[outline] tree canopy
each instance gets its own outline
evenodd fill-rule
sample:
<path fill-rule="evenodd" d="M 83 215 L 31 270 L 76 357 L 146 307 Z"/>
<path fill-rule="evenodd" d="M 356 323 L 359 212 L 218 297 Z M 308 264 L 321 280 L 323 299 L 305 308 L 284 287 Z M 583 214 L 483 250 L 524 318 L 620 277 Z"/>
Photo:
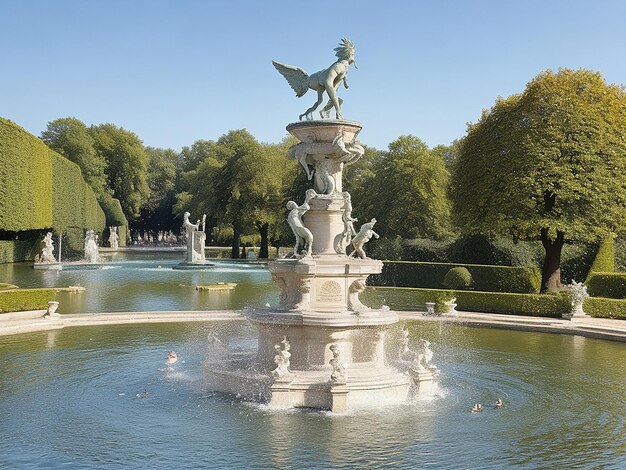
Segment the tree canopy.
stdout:
<path fill-rule="evenodd" d="M 536 76 L 521 94 L 498 100 L 489 111 L 485 111 L 478 122 L 469 126 L 467 135 L 460 144 L 453 174 L 452 195 L 454 220 L 465 233 L 506 234 L 518 239 L 541 239 L 546 250 L 542 286 L 543 291 L 560 287 L 560 253 L 564 242 L 569 240 L 590 241 L 611 232 L 620 232 L 626 219 L 626 95 L 622 87 L 607 84 L 599 73 L 583 70 L 562 70 L 556 73 L 548 71 Z"/>

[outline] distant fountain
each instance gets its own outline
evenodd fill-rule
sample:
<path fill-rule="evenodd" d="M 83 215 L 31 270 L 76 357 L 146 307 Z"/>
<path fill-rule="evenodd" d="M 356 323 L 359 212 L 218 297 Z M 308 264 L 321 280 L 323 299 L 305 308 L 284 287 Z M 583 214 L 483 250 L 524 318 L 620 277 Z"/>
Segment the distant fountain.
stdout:
<path fill-rule="evenodd" d="M 54 244 L 52 236 L 52 232 L 47 232 L 47 233 L 43 240 L 44 246 L 40 255 L 39 263 L 56 263 L 57 261 L 54 255 Z"/>
<path fill-rule="evenodd" d="M 292 254 L 267 264 L 271 275 L 280 288 L 279 307 L 249 311 L 249 318 L 259 325 L 259 352 L 246 361 L 228 362 L 233 369 L 225 370 L 218 364 L 207 364 L 208 377 L 216 390 L 269 401 L 270 405 L 327 409 L 339 412 L 348 408 L 405 402 L 416 390 L 428 389 L 434 376 L 427 357 L 429 349 L 423 344 L 420 361 L 405 369 L 388 365 L 385 353 L 385 336 L 389 327 L 398 322 L 397 314 L 386 309 L 374 310 L 360 303 L 359 295 L 365 288 L 367 276 L 382 272 L 382 262 L 368 257 L 362 247 L 373 237 L 379 238 L 374 229 L 375 219 L 362 225 L 358 233 L 354 231 L 351 196 L 342 190 L 343 167 L 359 160 L 365 148 L 356 140 L 362 124 L 341 119 L 303 120 L 289 124 L 286 129 L 300 141 L 288 153 L 301 164 L 314 188 L 307 190 L 303 204 L 291 201 L 287 204 L 288 222 L 294 233 L 296 241 Z M 348 65 L 354 61 L 353 43 L 345 41 L 336 50 L 340 59 L 324 73 L 334 68 L 344 70 L 337 77 L 337 86 L 344 80 Z M 274 63 L 295 90 L 304 83 L 303 70 Z M 322 111 L 323 118 L 335 102 L 338 115 L 341 102 L 333 98 L 336 87 L 327 89 L 332 101 Z M 346 254 L 350 244 L 354 257 Z"/>
<path fill-rule="evenodd" d="M 117 232 L 118 228 L 118 227 L 114 226 L 110 226 L 109 229 L 110 233 L 109 238 L 109 243 L 111 248 L 115 250 L 117 250 L 119 246 L 119 236 Z"/>
<path fill-rule="evenodd" d="M 88 263 L 99 263 L 98 247 L 97 240 L 97 236 L 93 230 L 89 229 L 86 233 L 84 244 L 84 260 Z"/>
<path fill-rule="evenodd" d="M 186 245 L 185 260 L 172 268 L 177 269 L 195 269 L 214 265 L 206 261 L 205 254 L 206 232 L 206 214 L 204 214 L 202 220 L 198 220 L 195 224 L 190 221 L 190 213 L 185 211 L 183 219 L 183 227 L 186 238 Z"/>

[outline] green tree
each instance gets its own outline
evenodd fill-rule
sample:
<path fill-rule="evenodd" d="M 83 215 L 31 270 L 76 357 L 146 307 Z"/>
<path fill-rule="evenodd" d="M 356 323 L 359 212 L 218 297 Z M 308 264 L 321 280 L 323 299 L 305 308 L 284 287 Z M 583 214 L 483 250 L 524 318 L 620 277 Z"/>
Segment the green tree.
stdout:
<path fill-rule="evenodd" d="M 542 281 L 542 292 L 560 288 L 560 258 L 563 245 L 567 240 L 591 241 L 622 228 L 626 216 L 626 96 L 623 87 L 607 85 L 600 74 L 583 70 L 560 70 L 557 74 L 549 71 L 540 74 L 529 83 L 522 94 L 498 100 L 490 110 L 484 112 L 478 123 L 469 126 L 467 134 L 460 146 L 458 158 L 454 168 L 452 195 L 455 220 L 465 233 L 506 234 L 516 239 L 541 239 L 545 252 Z"/>
<path fill-rule="evenodd" d="M 106 172 L 115 198 L 119 199 L 125 214 L 131 220 L 136 219 L 139 215 L 141 207 L 145 202 L 149 194 L 149 188 L 147 182 L 147 166 L 148 158 L 142 142 L 134 133 L 108 123 L 90 127 L 89 132 L 93 139 L 96 152 L 107 162 Z"/>
<path fill-rule="evenodd" d="M 147 181 L 150 192 L 145 202 L 141 208 L 141 215 L 134 225 L 138 230 L 147 230 L 153 232 L 172 230 L 177 231 L 181 222 L 176 220 L 172 210 L 176 200 L 177 162 L 180 154 L 171 149 L 145 147 L 148 158 L 147 175 Z"/>
<path fill-rule="evenodd" d="M 365 182 L 361 184 L 360 194 L 363 199 L 365 211 L 358 209 L 359 200 L 354 200 L 355 214 L 365 221 L 373 216 L 377 219 L 376 229 L 381 236 L 411 238 L 421 237 L 442 238 L 450 233 L 450 205 L 447 194 L 450 176 L 442 159 L 430 151 L 425 143 L 416 137 L 409 135 L 400 137 L 389 145 L 389 151 L 376 156 Z"/>
<path fill-rule="evenodd" d="M 86 125 L 81 121 L 73 117 L 57 119 L 48 123 L 47 128 L 41 135 L 41 139 L 51 148 L 79 166 L 86 181 L 98 197 L 110 195 L 111 191 L 108 186 L 107 176 L 105 172 L 106 164 L 104 157 L 96 152 L 93 140 Z"/>

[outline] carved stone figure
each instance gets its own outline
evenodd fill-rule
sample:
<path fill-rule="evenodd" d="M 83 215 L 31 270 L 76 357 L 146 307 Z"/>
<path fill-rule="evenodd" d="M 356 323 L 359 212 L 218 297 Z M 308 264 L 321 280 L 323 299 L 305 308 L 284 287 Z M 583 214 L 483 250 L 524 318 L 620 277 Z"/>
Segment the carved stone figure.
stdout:
<path fill-rule="evenodd" d="M 364 291 L 366 286 L 365 279 L 361 279 L 357 279 L 350 285 L 348 293 L 348 306 L 350 310 L 358 312 L 368 309 L 359 301 L 359 294 Z"/>
<path fill-rule="evenodd" d="M 109 239 L 110 247 L 117 250 L 119 245 L 119 236 L 117 232 L 117 227 L 115 226 L 111 226 L 109 227 L 110 231 Z"/>
<path fill-rule="evenodd" d="M 346 383 L 346 374 L 345 367 L 340 357 L 340 352 L 338 346 L 335 344 L 331 344 L 329 347 L 333 355 L 329 362 L 332 367 L 333 371 L 330 377 L 331 382 L 336 383 Z"/>
<path fill-rule="evenodd" d="M 290 211 L 287 220 L 296 238 L 296 242 L 294 248 L 294 255 L 298 258 L 310 256 L 312 252 L 313 235 L 309 229 L 305 227 L 302 221 L 302 217 L 310 208 L 309 203 L 311 199 L 317 195 L 313 189 L 306 190 L 305 202 L 299 206 L 293 201 L 289 201 L 286 206 L 289 211 Z"/>
<path fill-rule="evenodd" d="M 53 252 L 54 252 L 54 244 L 52 236 L 52 232 L 47 232 L 47 233 L 43 240 L 44 246 L 41 253 L 40 260 L 41 263 L 52 263 L 56 262 Z"/>
<path fill-rule="evenodd" d="M 283 346 L 282 350 L 280 345 L 276 344 L 274 347 L 276 352 L 274 359 L 274 363 L 276 364 L 276 368 L 271 371 L 272 376 L 276 379 L 279 379 L 287 377 L 291 375 L 290 366 L 290 359 L 291 355 L 290 350 L 290 343 L 285 335 L 281 342 Z"/>
<path fill-rule="evenodd" d="M 293 307 L 298 310 L 308 310 L 310 306 L 310 301 L 311 279 L 309 278 L 301 278 L 298 287 L 298 292 L 300 296 L 300 300 Z"/>
<path fill-rule="evenodd" d="M 433 353 L 429 346 L 430 346 L 430 342 L 424 339 L 420 339 L 420 350 L 418 354 L 418 370 L 425 370 L 437 374 L 437 367 L 432 364 Z"/>
<path fill-rule="evenodd" d="M 373 231 L 373 227 L 376 223 L 376 219 L 372 217 L 371 221 L 362 225 L 359 231 L 352 241 L 352 244 L 355 250 L 349 255 L 352 256 L 356 253 L 360 258 L 364 259 L 367 257 L 363 249 L 364 244 L 371 240 L 372 237 L 379 238 L 379 235 Z"/>
<path fill-rule="evenodd" d="M 587 291 L 587 286 L 581 282 L 577 282 L 574 280 L 572 280 L 571 284 L 568 285 L 569 293 L 572 307 L 571 316 L 586 316 L 586 315 L 583 309 L 583 305 L 584 301 L 589 295 Z"/>
<path fill-rule="evenodd" d="M 85 260 L 89 263 L 94 263 L 98 262 L 98 252 L 97 237 L 92 229 L 87 230 L 84 245 L 84 256 Z"/>
<path fill-rule="evenodd" d="M 198 219 L 198 223 L 194 224 L 190 222 L 190 215 L 189 211 L 184 213 L 183 227 L 185 231 L 187 239 L 186 254 L 185 262 L 192 262 L 196 261 L 200 258 L 197 253 L 195 249 L 196 242 L 195 237 L 196 232 L 200 230 L 199 229 L 200 222 Z"/>
<path fill-rule="evenodd" d="M 340 190 L 343 165 L 355 163 L 364 153 L 364 147 L 356 141 L 346 144 L 342 133 L 339 133 L 332 142 L 301 142 L 289 148 L 289 155 L 297 160 L 304 169 L 309 180 L 314 179 L 314 188 L 318 194 L 332 194 Z M 311 166 L 315 166 L 312 171 Z"/>
<path fill-rule="evenodd" d="M 357 233 L 354 227 L 354 222 L 358 222 L 358 219 L 352 217 L 352 208 L 351 197 L 348 192 L 343 192 L 344 200 L 342 219 L 344 226 L 344 230 L 339 238 L 338 236 L 335 246 L 335 251 L 339 254 L 345 254 L 347 248 L 351 243 L 352 239 Z"/>
<path fill-rule="evenodd" d="M 337 119 L 343 119 L 341 112 L 341 105 L 344 101 L 337 97 L 336 91 L 342 82 L 346 89 L 348 88 L 347 75 L 349 67 L 353 63 L 357 69 L 355 62 L 355 45 L 349 40 L 344 38 L 335 50 L 338 60 L 326 69 L 317 72 L 309 76 L 306 71 L 301 68 L 272 61 L 276 69 L 283 75 L 298 97 L 302 97 L 310 88 L 318 93 L 316 103 L 299 116 L 300 121 L 304 118 L 308 120 L 313 120 L 313 113 L 323 101 L 323 94 L 325 90 L 329 98 L 329 102 L 320 112 L 321 118 L 328 118 L 331 107 L 335 109 Z"/>

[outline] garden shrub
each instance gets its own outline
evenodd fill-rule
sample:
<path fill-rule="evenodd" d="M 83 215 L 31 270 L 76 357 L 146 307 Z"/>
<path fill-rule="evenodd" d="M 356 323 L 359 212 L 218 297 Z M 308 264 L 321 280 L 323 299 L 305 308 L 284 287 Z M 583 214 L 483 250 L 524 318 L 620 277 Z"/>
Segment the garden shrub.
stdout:
<path fill-rule="evenodd" d="M 55 289 L 44 288 L 42 289 L 16 289 L 0 291 L 0 313 L 34 310 L 46 310 L 48 307 L 48 301 L 54 300 L 56 292 Z"/>
<path fill-rule="evenodd" d="M 443 286 L 448 289 L 459 290 L 467 290 L 471 289 L 473 285 L 473 281 L 471 273 L 469 272 L 467 268 L 458 266 L 450 269 L 446 274 L 443 281 Z"/>
<path fill-rule="evenodd" d="M 597 272 L 595 273 L 591 273 L 586 283 L 588 288 L 589 295 L 596 297 L 602 297 L 616 299 L 622 299 L 626 298 L 626 273 L 604 272 Z"/>
<path fill-rule="evenodd" d="M 598 244 L 594 260 L 588 274 L 585 282 L 587 282 L 593 274 L 597 272 L 608 273 L 615 271 L 615 265 L 614 242 L 613 236 L 609 235 L 601 240 Z"/>
<path fill-rule="evenodd" d="M 614 242 L 615 267 L 615 270 L 622 272 L 626 271 L 626 238 L 617 238 Z"/>
<path fill-rule="evenodd" d="M 569 284 L 572 280 L 581 281 L 586 279 L 592 265 L 597 249 L 594 244 L 567 244 L 563 246 L 561 257 L 561 279 L 565 284 Z"/>
<path fill-rule="evenodd" d="M 538 293 L 540 288 L 541 274 L 537 268 L 524 266 L 520 267 L 504 266 L 472 265 L 468 264 L 462 265 L 450 263 L 430 263 L 399 261 L 385 261 L 382 273 L 369 278 L 370 285 L 402 287 L 418 287 L 439 289 L 443 284 L 445 275 L 452 268 L 461 266 L 466 268 L 470 273 L 473 280 L 473 288 L 478 291 L 497 292 Z"/>
<path fill-rule="evenodd" d="M 583 308 L 585 312 L 592 317 L 617 319 L 626 320 L 626 300 L 610 299 L 604 298 L 590 297 L 584 300 Z"/>

